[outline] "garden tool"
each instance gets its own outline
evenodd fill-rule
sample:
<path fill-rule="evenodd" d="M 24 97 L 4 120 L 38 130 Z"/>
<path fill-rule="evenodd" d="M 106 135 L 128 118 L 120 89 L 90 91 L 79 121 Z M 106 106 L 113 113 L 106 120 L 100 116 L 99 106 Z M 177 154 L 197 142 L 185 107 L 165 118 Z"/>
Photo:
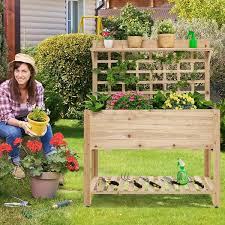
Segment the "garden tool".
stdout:
<path fill-rule="evenodd" d="M 112 180 L 108 180 L 103 177 L 100 178 L 105 182 L 110 185 L 114 185 L 119 186 L 119 183 L 116 181 Z"/>
<path fill-rule="evenodd" d="M 27 202 L 29 201 L 25 201 L 21 199 L 14 196 L 12 197 L 14 198 L 20 201 L 21 202 L 16 202 L 4 203 L 4 206 L 9 207 L 17 207 L 22 206 L 23 207 L 27 207 L 29 203 Z"/>
<path fill-rule="evenodd" d="M 172 185 L 174 184 L 179 185 L 181 185 L 176 181 L 172 179 L 172 178 L 168 176 L 164 176 L 164 177 L 160 179 L 163 181 L 165 181 Z"/>
<path fill-rule="evenodd" d="M 133 179 L 134 180 L 130 179 L 130 178 L 128 174 L 126 176 L 126 172 L 124 175 L 122 173 L 121 177 L 124 181 L 128 181 L 129 183 L 133 183 L 137 188 L 141 189 L 142 187 L 142 185 L 135 180 Z"/>
<path fill-rule="evenodd" d="M 185 163 L 180 159 L 178 161 L 179 170 L 177 174 L 177 183 L 179 183 L 181 185 L 185 185 L 189 182 L 188 178 L 187 171 L 186 172 L 184 165 L 185 167 Z"/>
<path fill-rule="evenodd" d="M 160 189 L 162 187 L 160 185 L 154 182 L 149 180 L 148 178 L 144 177 L 141 176 L 140 178 L 146 182 L 150 184 L 148 185 L 151 185 L 152 186 Z"/>
<path fill-rule="evenodd" d="M 194 182 L 192 183 L 196 184 L 203 189 L 204 189 L 204 184 L 203 184 L 200 182 L 194 179 L 194 180 L 190 177 L 188 177 L 189 182 Z"/>
<path fill-rule="evenodd" d="M 59 202 L 45 208 L 38 209 L 33 212 L 31 210 L 23 209 L 21 213 L 22 213 L 22 215 L 28 219 L 30 219 L 38 215 L 40 215 L 51 210 L 51 209 L 55 209 L 70 205 L 73 201 L 71 200 L 66 200 Z"/>

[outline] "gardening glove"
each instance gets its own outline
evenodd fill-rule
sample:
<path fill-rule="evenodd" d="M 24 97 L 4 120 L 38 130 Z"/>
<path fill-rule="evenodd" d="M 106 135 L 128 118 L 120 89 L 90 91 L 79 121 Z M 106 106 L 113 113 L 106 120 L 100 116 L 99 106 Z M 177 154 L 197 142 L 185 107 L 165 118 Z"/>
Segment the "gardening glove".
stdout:
<path fill-rule="evenodd" d="M 31 126 L 28 122 L 23 121 L 19 121 L 19 127 L 23 129 L 24 129 L 25 133 L 32 137 L 36 136 L 36 134 L 32 131 L 30 130 Z"/>

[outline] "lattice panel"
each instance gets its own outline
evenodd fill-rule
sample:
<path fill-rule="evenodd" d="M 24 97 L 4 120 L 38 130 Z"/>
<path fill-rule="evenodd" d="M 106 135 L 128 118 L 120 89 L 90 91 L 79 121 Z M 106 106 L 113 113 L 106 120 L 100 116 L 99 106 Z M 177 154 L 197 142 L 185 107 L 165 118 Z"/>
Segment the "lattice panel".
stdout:
<path fill-rule="evenodd" d="M 97 69 L 97 71 L 93 72 L 93 84 L 92 88 L 94 94 L 98 92 L 101 93 L 107 93 L 112 94 L 119 91 L 125 92 L 128 91 L 141 91 L 142 93 L 151 97 L 159 90 L 165 91 L 169 91 L 175 88 L 176 84 L 181 81 L 187 81 L 188 87 L 178 88 L 177 91 L 182 93 L 187 92 L 192 92 L 197 91 L 205 96 L 206 100 L 210 98 L 210 77 L 209 73 L 210 63 L 211 49 L 207 48 L 199 48 L 195 49 L 185 48 L 163 49 L 155 48 L 141 48 L 137 49 L 121 48 L 117 48 L 107 49 L 99 47 L 92 48 L 92 53 L 93 69 Z M 112 86 L 107 82 L 107 69 L 114 67 L 119 60 L 128 60 L 136 62 L 136 68 L 125 72 L 127 76 L 131 76 L 135 75 L 139 81 L 136 85 L 128 85 L 121 81 L 118 81 L 116 85 Z M 158 53 L 166 55 L 172 52 L 177 53 L 175 52 L 184 52 L 184 57 L 180 60 L 171 64 L 165 64 L 153 59 L 153 54 L 158 54 Z"/>

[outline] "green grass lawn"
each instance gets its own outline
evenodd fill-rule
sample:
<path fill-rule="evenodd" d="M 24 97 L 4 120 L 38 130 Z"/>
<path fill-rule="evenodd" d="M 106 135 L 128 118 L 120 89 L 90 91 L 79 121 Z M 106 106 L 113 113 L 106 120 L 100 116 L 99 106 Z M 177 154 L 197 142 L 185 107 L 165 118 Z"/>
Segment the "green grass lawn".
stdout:
<path fill-rule="evenodd" d="M 26 224 L 61 225 L 65 224 L 72 225 L 82 224 L 89 225 L 112 225 L 119 224 L 123 225 L 127 224 L 132 225 L 168 225 L 172 224 L 197 225 L 225 225 L 225 154 L 221 153 L 222 157 L 221 164 L 221 204 L 220 208 L 214 208 L 211 201 L 211 197 L 206 195 L 122 195 L 118 196 L 114 195 L 94 195 L 91 207 L 84 207 L 83 202 L 83 130 L 75 121 L 69 120 L 61 120 L 56 124 L 55 131 L 59 131 L 63 133 L 70 146 L 79 152 L 81 168 L 78 173 L 67 173 L 65 179 L 65 185 L 59 189 L 56 199 L 48 200 L 40 200 L 32 198 L 29 186 L 29 178 L 19 181 L 9 177 L 0 180 L 0 225 L 6 224 L 9 225 L 13 224 L 28 225 Z M 117 151 L 101 152 L 99 161 L 100 165 L 99 171 L 100 175 L 119 175 L 126 172 L 132 175 L 171 175 L 176 176 L 177 170 L 177 159 L 181 158 L 185 161 L 187 170 L 190 175 L 203 175 L 203 152 L 197 151 L 171 150 L 167 151 L 164 150 L 160 151 L 154 150 L 152 151 Z M 21 212 L 22 208 L 5 208 L 2 203 L 16 201 L 10 196 L 15 196 L 28 201 L 32 204 L 29 209 L 33 214 L 32 219 L 28 219 L 23 216 Z M 51 209 L 52 204 L 67 199 L 73 199 L 73 204 L 63 208 L 55 209 Z"/>

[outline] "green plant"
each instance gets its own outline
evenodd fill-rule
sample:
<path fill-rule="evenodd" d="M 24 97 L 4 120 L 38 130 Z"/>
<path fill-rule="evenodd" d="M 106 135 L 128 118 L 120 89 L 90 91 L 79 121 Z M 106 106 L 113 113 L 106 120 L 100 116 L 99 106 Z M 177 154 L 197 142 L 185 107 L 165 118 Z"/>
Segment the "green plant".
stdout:
<path fill-rule="evenodd" d="M 162 109 L 165 102 L 167 98 L 165 93 L 164 93 L 160 91 L 158 91 L 153 97 L 151 100 L 152 104 L 154 109 Z"/>
<path fill-rule="evenodd" d="M 219 101 L 216 105 L 216 106 L 220 111 L 220 126 L 221 142 L 221 149 L 224 150 L 225 148 L 225 99 L 223 99 Z"/>
<path fill-rule="evenodd" d="M 135 69 L 136 67 L 136 65 L 134 61 L 125 60 L 125 61 L 118 60 L 118 61 L 115 66 L 112 67 L 107 70 L 107 77 L 106 79 L 107 81 L 112 87 L 116 85 L 118 81 L 121 81 L 128 85 L 130 85 L 137 84 L 138 80 L 138 79 L 135 75 L 131 74 L 130 75 L 126 74 L 127 70 L 130 69 Z"/>
<path fill-rule="evenodd" d="M 172 9 L 172 12 L 178 14 L 178 17 L 190 21 L 195 18 L 201 18 L 214 20 L 218 23 L 220 27 L 224 24 L 225 24 L 225 9 L 224 11 L 225 0 L 175 0 L 169 0 L 170 3 L 175 3 Z"/>
<path fill-rule="evenodd" d="M 107 105 L 107 109 L 113 109 L 117 110 L 121 109 L 123 110 L 127 109 L 131 110 L 140 109 L 151 109 L 153 108 L 149 99 L 145 96 L 139 93 L 132 91 L 133 92 L 122 93 L 124 92 L 119 92 L 113 95 L 112 96 L 111 100 L 109 101 Z"/>
<path fill-rule="evenodd" d="M 64 35 L 59 35 L 46 39 L 40 43 L 37 47 L 37 52 L 35 57 L 40 75 L 42 73 L 41 78 L 45 78 L 41 82 L 43 83 L 44 87 L 51 82 L 51 85 L 47 85 L 47 88 L 57 93 L 60 93 L 60 95 L 63 99 L 62 103 L 64 108 L 63 113 L 64 117 L 71 118 L 75 118 L 78 112 L 82 111 L 84 109 L 83 102 L 86 97 L 86 95 L 90 93 L 91 85 L 91 75 L 92 69 L 91 56 L 90 49 L 92 45 L 92 40 L 98 39 L 102 38 L 100 36 L 85 34 L 68 34 Z"/>
<path fill-rule="evenodd" d="M 106 104 L 110 97 L 110 96 L 98 93 L 97 96 L 92 95 L 88 95 L 87 98 L 89 99 L 84 102 L 85 104 L 85 108 L 90 110 L 94 112 L 97 112 L 106 108 Z"/>
<path fill-rule="evenodd" d="M 38 107 L 34 108 L 29 114 L 29 117 L 30 119 L 38 122 L 42 122 L 46 121 L 46 118 L 48 114 L 48 112 L 44 111 L 42 108 Z"/>
<path fill-rule="evenodd" d="M 189 96 L 194 99 L 195 104 L 198 109 L 211 109 L 215 107 L 215 105 L 212 101 L 206 100 L 205 100 L 204 96 L 199 93 L 195 91 L 194 93 L 188 93 Z"/>
<path fill-rule="evenodd" d="M 113 33 L 113 37 L 117 40 L 122 40 L 127 39 L 127 34 L 125 29 L 121 27 L 121 18 L 119 17 L 115 17 L 109 16 L 111 17 L 103 18 L 102 21 L 103 27 L 108 29 Z"/>
<path fill-rule="evenodd" d="M 120 20 L 121 18 L 121 25 L 122 29 L 126 30 L 127 35 L 132 36 L 141 36 L 143 35 L 150 36 L 151 32 L 151 28 L 153 24 L 153 21 L 151 17 L 151 13 L 148 11 L 143 11 L 139 10 L 132 5 L 133 4 L 128 3 L 122 8 L 121 13 Z"/>
<path fill-rule="evenodd" d="M 42 150 L 42 143 L 37 140 L 29 140 L 26 142 L 26 146 L 22 146 L 22 138 L 17 138 L 14 142 L 21 148 L 25 151 L 26 155 L 22 161 L 22 166 L 30 172 L 31 176 L 40 176 L 44 172 L 53 172 L 64 173 L 68 170 L 73 171 L 79 171 L 79 165 L 77 160 L 79 155 L 73 151 L 69 150 L 68 146 L 65 140 L 64 141 L 64 136 L 60 133 L 55 133 L 49 143 L 54 146 L 54 152 L 50 155 L 46 157 L 44 156 Z"/>
<path fill-rule="evenodd" d="M 159 21 L 158 28 L 158 34 L 174 34 L 176 31 L 176 29 L 172 21 L 173 20 L 167 19 L 169 20 L 164 20 L 160 22 Z"/>

